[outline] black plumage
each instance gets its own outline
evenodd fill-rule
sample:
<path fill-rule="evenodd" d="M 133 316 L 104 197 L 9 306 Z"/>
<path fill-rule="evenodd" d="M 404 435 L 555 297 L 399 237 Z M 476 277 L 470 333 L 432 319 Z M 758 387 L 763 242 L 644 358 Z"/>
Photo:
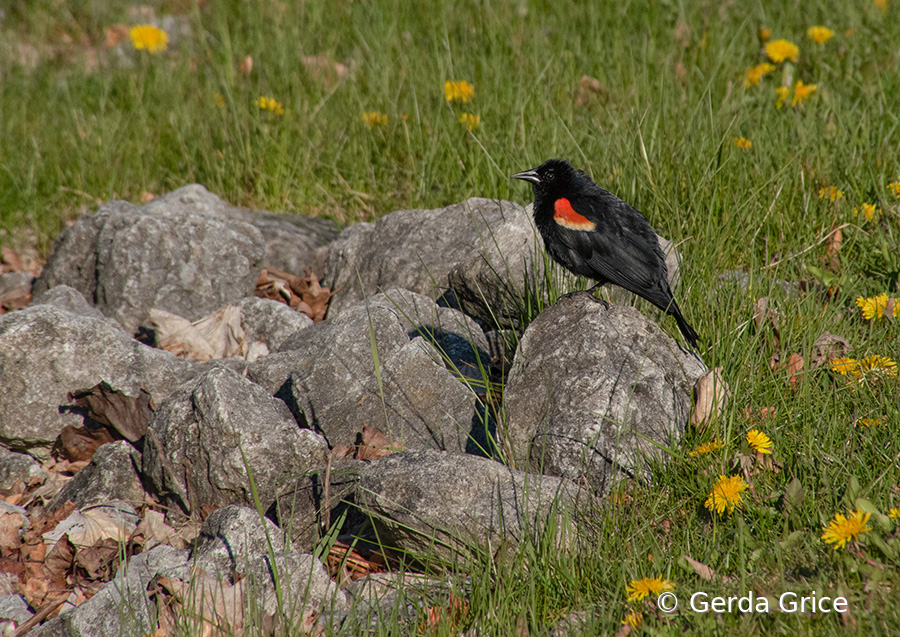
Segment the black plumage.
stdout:
<path fill-rule="evenodd" d="M 686 321 L 673 297 L 668 282 L 665 258 L 654 232 L 645 218 L 638 210 L 593 182 L 588 175 L 561 159 L 550 159 L 537 168 L 512 175 L 532 184 L 535 199 L 533 213 L 535 222 L 550 256 L 570 271 L 597 281 L 594 289 L 606 283 L 615 284 L 647 300 L 674 317 L 683 336 L 692 347 L 697 347 L 698 335 Z"/>

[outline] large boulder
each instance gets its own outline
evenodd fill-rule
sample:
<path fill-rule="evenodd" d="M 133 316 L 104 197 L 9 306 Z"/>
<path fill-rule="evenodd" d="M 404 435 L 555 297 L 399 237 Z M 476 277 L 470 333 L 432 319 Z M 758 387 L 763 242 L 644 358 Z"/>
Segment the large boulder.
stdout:
<path fill-rule="evenodd" d="M 167 504 L 179 506 L 185 513 L 199 513 L 230 504 L 254 504 L 254 498 L 248 473 L 252 474 L 258 496 L 267 509 L 274 500 L 277 486 L 289 477 L 325 465 L 328 447 L 322 437 L 307 429 L 299 429 L 286 406 L 262 388 L 227 368 L 219 367 L 210 370 L 179 389 L 160 405 L 153 418 L 146 437 L 143 458 L 143 473 Z"/>
<path fill-rule="evenodd" d="M 474 198 L 442 209 L 395 211 L 372 223 L 359 223 L 348 228 L 330 245 L 325 268 L 326 281 L 336 293 L 329 308 L 329 316 L 335 316 L 367 297 L 392 287 L 404 288 L 436 299 L 449 289 L 451 272 L 461 264 L 470 266 L 462 280 L 475 294 L 481 286 L 491 298 L 498 295 L 504 300 L 495 307 L 499 312 L 522 296 L 523 287 L 530 274 L 537 251 L 535 241 L 536 233 L 530 218 L 519 204 L 498 200 Z"/>
<path fill-rule="evenodd" d="M 154 401 L 159 402 L 200 368 L 195 364 L 137 342 L 107 320 L 72 314 L 51 305 L 35 305 L 0 317 L 0 409 L 0 441 L 9 448 L 30 450 L 33 455 L 46 456 L 56 437 L 66 425 L 81 426 L 84 418 L 72 408 L 68 393 L 89 389 L 104 381 L 127 396 L 137 397 L 142 387 L 148 391 Z"/>
<path fill-rule="evenodd" d="M 362 511 L 370 515 L 380 543 L 395 550 L 422 555 L 436 555 L 451 561 L 461 556 L 464 560 L 475 547 L 496 551 L 505 545 L 512 551 L 525 542 L 537 541 L 551 528 L 557 534 L 554 541 L 564 547 L 572 538 L 562 522 L 578 503 L 586 503 L 586 494 L 569 481 L 555 477 L 527 474 L 487 458 L 426 450 L 395 453 L 369 465 L 363 472 L 358 487 L 356 502 Z"/>
<path fill-rule="evenodd" d="M 486 356 L 487 344 L 477 325 L 455 310 L 439 309 L 432 300 L 407 291 L 391 290 L 313 327 L 294 334 L 285 341 L 281 351 L 250 364 L 249 378 L 288 402 L 301 424 L 319 430 L 331 446 L 355 444 L 363 425 L 375 426 L 406 448 L 426 448 L 476 452 L 487 447 L 486 425 L 477 407 L 477 396 L 454 369 L 471 367 L 474 361 Z"/>
<path fill-rule="evenodd" d="M 631 475 L 644 473 L 647 458 L 664 457 L 657 445 L 670 446 L 681 439 L 690 413 L 694 383 L 707 372 L 706 367 L 633 307 L 607 306 L 584 293 L 565 297 L 539 315 L 527 328 L 518 346 L 504 396 L 506 422 L 503 433 L 519 466 L 580 482 L 585 481 L 601 492 L 606 491 L 619 471 Z"/>
<path fill-rule="evenodd" d="M 131 334 L 147 322 L 150 309 L 159 308 L 194 321 L 251 294 L 264 264 L 265 244 L 262 234 L 250 224 L 218 214 L 228 205 L 201 187 L 192 185 L 154 200 L 141 208 L 122 202 L 102 206 L 97 212 L 83 217 L 61 233 L 41 277 L 34 285 L 35 297 L 54 286 L 64 284 L 75 288 L 107 316 L 115 318 Z"/>

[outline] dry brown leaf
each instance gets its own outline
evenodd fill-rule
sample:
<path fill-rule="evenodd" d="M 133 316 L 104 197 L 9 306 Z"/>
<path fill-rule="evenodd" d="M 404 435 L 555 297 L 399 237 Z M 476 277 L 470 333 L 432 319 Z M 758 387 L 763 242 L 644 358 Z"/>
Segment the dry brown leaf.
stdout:
<path fill-rule="evenodd" d="M 828 332 L 823 332 L 816 341 L 813 347 L 813 354 L 810 363 L 810 369 L 816 369 L 822 365 L 827 364 L 833 359 L 846 356 L 850 348 L 850 344 L 848 340 L 841 336 L 832 334 Z"/>
<path fill-rule="evenodd" d="M 30 304 L 32 300 L 31 289 L 31 284 L 20 286 L 1 295 L 0 296 L 0 314 L 2 314 L 24 308 Z"/>
<path fill-rule="evenodd" d="M 257 282 L 255 293 L 257 297 L 266 298 L 288 304 L 292 308 L 305 314 L 316 322 L 324 320 L 330 298 L 333 294 L 330 289 L 320 285 L 318 277 L 308 268 L 301 277 L 277 269 L 269 268 L 264 270 Z"/>
<path fill-rule="evenodd" d="M 361 443 L 357 446 L 356 459 L 361 460 L 374 461 L 398 451 L 402 451 L 403 447 L 398 442 L 394 442 L 376 427 L 364 424 L 360 435 Z"/>
<path fill-rule="evenodd" d="M 168 594 L 180 605 L 204 622 L 199 635 L 241 634 L 243 627 L 243 614 L 244 580 L 237 581 L 233 584 L 219 580 L 198 569 L 194 571 L 193 577 L 187 582 L 175 578 L 161 577 L 157 580 L 158 587 Z"/>
<path fill-rule="evenodd" d="M 69 394 L 69 399 L 78 407 L 85 410 L 91 418 L 117 431 L 122 437 L 131 442 L 136 442 L 145 435 L 154 411 L 150 395 L 142 386 L 137 397 L 131 397 L 111 387 L 108 382 L 104 381 L 90 389 Z"/>
<path fill-rule="evenodd" d="M 181 549 L 187 548 L 188 542 L 172 527 L 165 523 L 165 515 L 160 512 L 148 509 L 140 523 L 132 534 L 130 539 L 140 537 L 145 551 L 161 544 L 166 544 Z"/>
<path fill-rule="evenodd" d="M 349 70 L 347 66 L 337 62 L 324 55 L 316 56 L 305 56 L 301 58 L 301 62 L 312 78 L 323 82 L 327 88 L 337 82 L 346 79 L 349 75 Z"/>
<path fill-rule="evenodd" d="M 694 388 L 695 400 L 695 407 L 690 421 L 692 425 L 702 431 L 711 419 L 722 413 L 730 395 L 730 390 L 722 375 L 723 367 L 718 366 L 697 381 Z"/>
<path fill-rule="evenodd" d="M 4 510 L 0 515 L 0 554 L 6 556 L 15 551 L 17 552 L 18 548 L 21 543 L 21 535 L 26 523 L 26 517 L 22 512 L 11 510 Z"/>
<path fill-rule="evenodd" d="M 89 547 L 77 550 L 74 557 L 74 565 L 83 570 L 78 574 L 92 581 L 107 582 L 113 578 L 118 567 L 121 553 L 121 542 L 114 539 L 106 538 Z"/>
<path fill-rule="evenodd" d="M 344 543 L 337 541 L 330 550 L 326 558 L 327 569 L 332 578 L 336 580 L 339 587 L 344 587 L 350 582 L 376 572 L 382 572 L 386 570 L 386 564 L 381 554 L 375 553 L 368 559 Z"/>
<path fill-rule="evenodd" d="M 63 428 L 54 446 L 54 454 L 68 460 L 73 463 L 78 462 L 89 462 L 96 450 L 102 445 L 116 440 L 105 426 L 98 429 L 90 429 L 86 427 L 75 427 L 68 425 Z"/>
<path fill-rule="evenodd" d="M 703 579 L 709 581 L 713 581 L 717 578 L 715 571 L 707 565 L 692 558 L 685 554 L 682 554 L 681 558 L 685 559 L 695 572 Z"/>
<path fill-rule="evenodd" d="M 580 79 L 575 101 L 575 106 L 583 106 L 601 97 L 605 98 L 608 93 L 599 80 L 584 74 Z"/>
<path fill-rule="evenodd" d="M 799 384 L 803 379 L 804 358 L 797 353 L 793 353 L 788 361 L 789 383 L 792 389 L 796 392 Z"/>
<path fill-rule="evenodd" d="M 240 62 L 239 68 L 241 73 L 245 75 L 250 75 L 252 72 L 254 64 L 254 60 L 251 55 L 247 55 L 242 58 Z"/>
<path fill-rule="evenodd" d="M 761 297 L 755 302 L 753 318 L 758 331 L 764 331 L 767 327 L 771 328 L 773 336 L 773 344 L 776 349 L 780 346 L 780 341 L 779 315 L 772 305 L 767 297 Z"/>
<path fill-rule="evenodd" d="M 826 253 L 827 267 L 833 272 L 838 272 L 840 264 L 838 256 L 838 252 L 842 246 L 842 232 L 840 228 L 835 230 L 833 226 L 829 239 L 826 244 Z"/>
<path fill-rule="evenodd" d="M 241 323 L 241 315 L 239 306 L 227 306 L 213 314 L 192 323 L 184 318 L 164 310 L 154 309 L 150 310 L 150 322 L 155 331 L 158 347 L 185 359 L 206 362 L 215 358 L 244 358 L 249 348 Z"/>
<path fill-rule="evenodd" d="M 78 548 L 92 547 L 103 540 L 108 539 L 124 542 L 135 530 L 140 519 L 135 513 L 111 504 L 102 504 L 75 510 L 51 530 L 42 534 L 42 538 L 48 546 L 52 546 L 64 537 Z"/>
<path fill-rule="evenodd" d="M 105 45 L 107 48 L 111 48 L 124 41 L 129 39 L 130 30 L 127 24 L 117 23 L 106 29 L 105 36 Z"/>

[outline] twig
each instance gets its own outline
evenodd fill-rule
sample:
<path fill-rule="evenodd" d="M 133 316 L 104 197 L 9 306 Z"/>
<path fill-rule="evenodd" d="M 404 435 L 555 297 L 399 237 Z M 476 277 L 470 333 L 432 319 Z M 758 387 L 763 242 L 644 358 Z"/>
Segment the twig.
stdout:
<path fill-rule="evenodd" d="M 33 616 L 19 626 L 13 634 L 13 637 L 21 637 L 30 631 L 39 624 L 51 614 L 61 607 L 71 594 L 67 591 L 63 597 L 57 600 L 52 600 L 41 606 Z"/>

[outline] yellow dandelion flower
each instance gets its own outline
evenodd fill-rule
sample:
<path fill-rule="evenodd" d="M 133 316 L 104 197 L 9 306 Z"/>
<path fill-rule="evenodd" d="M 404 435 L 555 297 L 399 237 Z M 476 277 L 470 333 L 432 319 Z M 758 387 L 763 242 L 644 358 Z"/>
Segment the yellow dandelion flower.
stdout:
<path fill-rule="evenodd" d="M 639 601 L 652 594 L 658 595 L 663 592 L 674 591 L 674 585 L 671 581 L 665 580 L 661 576 L 654 578 L 646 578 L 639 580 L 633 580 L 627 585 L 626 590 L 628 594 L 627 601 Z"/>
<path fill-rule="evenodd" d="M 768 42 L 771 38 L 771 28 L 760 27 L 758 31 L 758 36 L 761 42 Z"/>
<path fill-rule="evenodd" d="M 717 440 L 713 440 L 713 441 L 701 444 L 696 448 L 688 452 L 691 457 L 706 455 L 715 451 L 722 449 L 721 443 Z"/>
<path fill-rule="evenodd" d="M 167 49 L 169 39 L 167 33 L 163 30 L 157 27 L 150 25 L 138 25 L 130 28 L 130 38 L 135 49 L 140 50 L 145 50 L 152 54 L 164 51 Z"/>
<path fill-rule="evenodd" d="M 628 625 L 632 628 L 636 630 L 640 627 L 643 621 L 643 617 L 642 613 L 636 611 L 628 614 L 621 622 L 624 625 Z"/>
<path fill-rule="evenodd" d="M 453 102 L 468 103 L 474 96 L 474 86 L 466 81 L 447 81 L 445 84 L 445 98 L 447 102 Z"/>
<path fill-rule="evenodd" d="M 807 29 L 807 37 L 812 40 L 813 40 L 818 44 L 822 44 L 830 39 L 834 36 L 834 31 L 824 26 L 813 26 Z"/>
<path fill-rule="evenodd" d="M 799 48 L 793 43 L 784 39 L 778 39 L 780 40 L 770 41 L 765 44 L 764 49 L 765 54 L 775 63 L 779 63 L 785 60 L 790 60 L 797 63 L 799 56 Z"/>
<path fill-rule="evenodd" d="M 887 185 L 887 189 L 892 192 L 900 200 L 900 180 L 896 181 L 898 182 L 891 183 Z"/>
<path fill-rule="evenodd" d="M 881 214 L 881 210 L 876 208 L 875 204 L 864 203 L 861 208 L 854 208 L 853 211 L 854 216 L 858 216 L 861 212 L 866 221 L 871 221 L 875 219 Z"/>
<path fill-rule="evenodd" d="M 856 420 L 855 424 L 863 426 L 867 428 L 876 428 L 881 427 L 882 423 L 881 419 L 869 418 L 860 418 Z"/>
<path fill-rule="evenodd" d="M 852 374 L 853 375 L 859 375 L 859 363 L 855 358 L 842 357 L 830 360 L 831 370 L 842 375 Z"/>
<path fill-rule="evenodd" d="M 752 142 L 744 137 L 737 137 L 733 140 L 737 148 L 744 150 L 752 148 Z"/>
<path fill-rule="evenodd" d="M 889 510 L 888 517 L 895 519 L 900 519 L 900 508 L 898 508 L 894 507 Z"/>
<path fill-rule="evenodd" d="M 819 199 L 828 198 L 832 202 L 843 198 L 844 194 L 841 190 L 834 186 L 828 186 L 820 189 L 818 193 Z"/>
<path fill-rule="evenodd" d="M 883 318 L 888 299 L 886 293 L 875 297 L 859 297 L 855 300 L 857 305 L 862 311 L 863 318 L 867 320 L 873 320 L 876 318 Z"/>
<path fill-rule="evenodd" d="M 260 110 L 272 112 L 274 114 L 279 115 L 283 115 L 285 111 L 283 105 L 274 99 L 263 96 L 255 100 L 255 103 Z"/>
<path fill-rule="evenodd" d="M 481 127 L 481 120 L 480 115 L 466 113 L 462 113 L 460 116 L 459 121 L 464 124 L 469 131 L 474 131 Z"/>
<path fill-rule="evenodd" d="M 371 129 L 375 128 L 376 126 L 383 127 L 387 126 L 388 120 L 387 114 L 376 112 L 364 112 L 362 117 L 366 125 Z"/>
<path fill-rule="evenodd" d="M 791 106 L 793 107 L 801 104 L 804 100 L 809 98 L 817 89 L 817 84 L 805 84 L 799 79 L 794 89 L 794 95 L 792 99 Z"/>
<path fill-rule="evenodd" d="M 871 355 L 864 358 L 859 361 L 859 374 L 864 375 L 870 374 L 875 375 L 881 375 L 894 378 L 897 374 L 897 366 L 896 362 L 885 356 L 875 355 Z"/>
<path fill-rule="evenodd" d="M 770 438 L 765 434 L 757 430 L 751 430 L 746 437 L 749 444 L 757 452 L 761 454 L 771 454 L 773 444 Z"/>
<path fill-rule="evenodd" d="M 731 476 L 720 475 L 718 482 L 714 485 L 713 490 L 703 505 L 710 511 L 714 511 L 721 516 L 727 509 L 728 513 L 733 513 L 734 509 L 742 507 L 742 498 L 741 493 L 749 487 L 739 475 Z"/>
<path fill-rule="evenodd" d="M 790 87 L 786 86 L 783 86 L 776 88 L 776 106 L 778 109 L 782 108 L 790 93 Z"/>
<path fill-rule="evenodd" d="M 836 550 L 843 548 L 848 541 L 854 540 L 864 533 L 868 532 L 871 529 L 866 525 L 871 515 L 858 509 L 847 517 L 841 514 L 836 514 L 834 519 L 825 527 L 823 527 L 824 533 L 820 536 L 826 543 L 836 545 L 832 548 Z"/>
<path fill-rule="evenodd" d="M 745 72 L 744 83 L 746 88 L 753 86 L 758 85 L 762 77 L 776 69 L 775 65 L 765 62 L 749 68 Z"/>

